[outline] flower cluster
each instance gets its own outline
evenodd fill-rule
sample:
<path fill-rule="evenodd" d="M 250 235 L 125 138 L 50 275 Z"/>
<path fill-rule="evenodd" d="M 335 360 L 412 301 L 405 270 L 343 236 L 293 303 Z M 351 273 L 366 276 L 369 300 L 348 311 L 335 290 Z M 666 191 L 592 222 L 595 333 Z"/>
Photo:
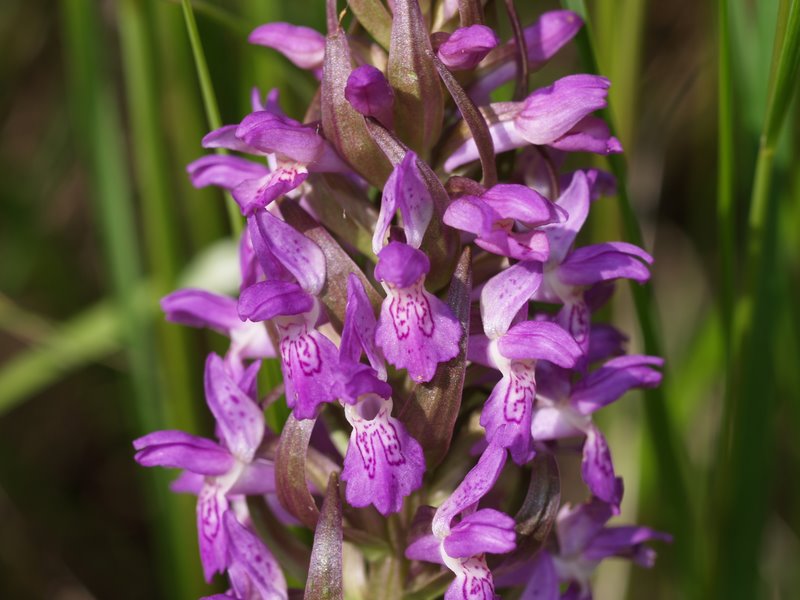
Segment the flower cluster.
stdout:
<path fill-rule="evenodd" d="M 208 133 L 202 146 L 237 153 L 207 155 L 188 166 L 195 187 L 213 185 L 229 190 L 247 222 L 239 245 L 241 288 L 237 299 L 193 289 L 178 290 L 161 301 L 169 321 L 212 329 L 231 339 L 226 356 L 209 355 L 205 369 L 205 398 L 217 425 L 214 441 L 177 431 L 158 431 L 134 441 L 139 464 L 184 469 L 173 488 L 197 495 L 198 540 L 206 579 L 227 572 L 232 590 L 219 598 L 259 599 L 288 598 L 287 582 L 272 550 L 284 541 L 256 535 L 251 503 L 258 502 L 273 524 L 317 527 L 313 550 L 325 543 L 341 569 L 342 535 L 363 553 L 343 580 L 366 581 L 373 591 L 392 584 L 409 591 L 441 580 L 446 599 L 497 598 L 496 588 L 520 586 L 523 598 L 590 598 L 590 574 L 604 557 L 621 556 L 651 567 L 655 553 L 643 543 L 670 537 L 647 528 L 606 525 L 620 511 L 623 489 L 606 440 L 591 415 L 631 390 L 660 384 L 660 357 L 624 354 L 625 336 L 592 316 L 610 297 L 615 279 L 647 282 L 652 259 L 644 250 L 626 243 L 575 244 L 593 201 L 614 191 L 613 177 L 595 169 L 562 170 L 568 153 L 616 154 L 622 147 L 596 112 L 605 107 L 609 81 L 594 75 L 568 75 L 513 102 L 490 102 L 494 90 L 516 77 L 523 96 L 529 73 L 543 66 L 581 27 L 580 17 L 568 11 L 549 12 L 504 44 L 484 21 L 480 2 L 436 2 L 431 33 L 416 0 L 351 4 L 363 28 L 343 29 L 333 0 L 328 1 L 328 35 L 282 22 L 262 25 L 249 41 L 275 49 L 320 80 L 320 90 L 302 123 L 283 114 L 276 91 L 253 94 L 253 111 L 240 122 Z M 580 451 L 587 499 L 576 506 L 560 502 L 558 457 Z M 344 481 L 344 506 L 339 506 L 338 537 L 328 535 L 315 499 L 342 502 L 326 483 Z M 525 504 L 513 515 L 514 488 L 524 480 L 548 506 L 532 525 Z M 263 360 L 279 361 L 284 383 L 262 401 L 256 381 Z M 281 430 L 267 427 L 263 413 L 282 391 L 291 414 Z M 398 562 L 406 578 L 383 581 Z M 496 156 L 503 153 L 504 182 L 498 182 Z M 342 586 L 342 572 L 324 585 Z M 308 588 L 320 574 L 311 564 Z M 312 551 L 295 538 L 300 553 Z"/>

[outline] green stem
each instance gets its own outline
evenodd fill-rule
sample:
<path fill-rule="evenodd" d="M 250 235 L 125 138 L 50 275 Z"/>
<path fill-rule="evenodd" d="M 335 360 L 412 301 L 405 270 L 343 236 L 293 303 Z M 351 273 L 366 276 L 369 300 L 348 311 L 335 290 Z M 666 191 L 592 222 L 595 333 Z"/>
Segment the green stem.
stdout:
<path fill-rule="evenodd" d="M 189 37 L 198 77 L 209 127 L 213 130 L 222 127 L 222 122 L 207 63 L 200 38 L 192 6 L 189 0 L 181 0 L 186 26 Z M 228 193 L 226 204 L 231 230 L 235 237 L 239 237 L 243 228 L 242 218 L 238 207 Z M 218 153 L 225 154 L 223 149 Z"/>

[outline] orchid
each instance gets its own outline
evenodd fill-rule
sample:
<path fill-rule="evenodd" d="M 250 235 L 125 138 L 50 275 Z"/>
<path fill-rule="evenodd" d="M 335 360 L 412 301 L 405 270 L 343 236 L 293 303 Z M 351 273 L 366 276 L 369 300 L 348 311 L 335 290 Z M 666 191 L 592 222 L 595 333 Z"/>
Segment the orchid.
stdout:
<path fill-rule="evenodd" d="M 558 597 L 560 582 L 587 598 L 591 571 L 607 556 L 624 555 L 649 566 L 653 555 L 641 543 L 669 537 L 651 530 L 606 527 L 606 520 L 621 509 L 622 481 L 613 468 L 609 444 L 591 415 L 633 388 L 659 385 L 661 358 L 622 353 L 623 335 L 591 314 L 609 296 L 614 279 L 649 280 L 652 257 L 641 248 L 618 241 L 575 247 L 593 200 L 611 187 L 610 176 L 592 168 L 560 173 L 564 156 L 572 152 L 617 153 L 623 149 L 596 112 L 606 107 L 610 80 L 596 75 L 568 75 L 527 95 L 523 101 L 490 103 L 488 94 L 513 76 L 524 45 L 531 71 L 543 66 L 581 27 L 580 17 L 568 11 L 550 12 L 503 44 L 472 2 L 440 3 L 435 19 L 442 31 L 430 31 L 417 0 L 393 0 L 382 29 L 371 20 L 344 30 L 334 0 L 327 1 L 327 34 L 285 23 L 264 24 L 251 34 L 250 42 L 275 49 L 320 79 L 320 92 L 302 123 L 281 112 L 276 91 L 253 95 L 253 111 L 239 122 L 208 133 L 201 145 L 256 156 L 208 155 L 188 166 L 194 186 L 216 185 L 230 191 L 247 222 L 240 243 L 238 300 L 195 289 L 176 291 L 161 302 L 169 321 L 210 328 L 231 338 L 225 358 L 212 354 L 206 365 L 206 397 L 220 442 L 180 432 L 157 432 L 134 442 L 140 464 L 185 469 L 174 489 L 198 493 L 198 529 L 205 576 L 227 572 L 231 590 L 215 598 L 267 599 L 289 597 L 282 567 L 307 576 L 305 597 L 345 597 L 347 582 L 361 581 L 389 599 L 431 584 L 448 600 L 493 599 L 515 584 L 525 598 Z M 519 473 L 540 473 L 534 465 L 582 450 L 582 474 L 589 503 L 559 512 L 558 467 L 552 465 L 546 501 L 554 506 L 538 515 L 543 536 L 534 543 L 524 507 L 514 512 Z M 255 383 L 263 360 L 279 362 L 283 385 L 273 382 L 268 401 L 259 402 Z M 494 155 L 507 152 L 510 162 L 500 182 Z M 289 524 L 314 530 L 311 549 L 304 541 Z M 388 55 L 365 34 L 383 31 Z M 523 563 L 530 577 L 508 578 Z M 253 527 L 257 513 L 267 526 Z M 582 438 L 579 449 L 565 439 Z"/>

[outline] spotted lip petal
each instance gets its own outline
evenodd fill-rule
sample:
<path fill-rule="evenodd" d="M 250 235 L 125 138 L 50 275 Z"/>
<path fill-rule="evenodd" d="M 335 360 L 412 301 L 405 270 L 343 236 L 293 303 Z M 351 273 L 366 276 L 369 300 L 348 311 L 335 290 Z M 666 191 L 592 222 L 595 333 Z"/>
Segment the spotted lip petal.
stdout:
<path fill-rule="evenodd" d="M 387 298 L 383 301 L 375 335 L 375 343 L 383 352 L 388 362 L 398 368 L 407 369 L 412 379 L 418 382 L 426 382 L 432 379 L 439 363 L 448 361 L 458 354 L 460 340 L 463 333 L 460 324 L 445 303 L 424 289 L 424 274 L 430 269 L 430 263 L 424 253 L 404 244 L 392 242 L 381 251 L 375 271 L 376 278 L 387 283 Z"/>
<path fill-rule="evenodd" d="M 534 366 L 521 363 L 512 363 L 508 374 L 504 375 L 494 388 L 486 402 L 481 413 L 480 423 L 485 428 L 487 441 L 509 449 L 514 461 L 519 464 L 525 464 L 529 460 L 531 452 L 531 429 L 532 409 L 536 391 Z"/>
<path fill-rule="evenodd" d="M 336 400 L 341 394 L 341 381 L 339 374 L 338 349 L 327 337 L 315 330 L 287 333 L 282 333 L 280 346 L 282 360 L 281 364 L 284 380 L 287 405 L 292 408 L 297 419 L 310 419 L 316 417 L 320 404 Z M 278 318 L 277 323 L 279 332 L 285 332 L 280 322 L 287 318 Z"/>
<path fill-rule="evenodd" d="M 228 541 L 223 526 L 223 515 L 228 509 L 228 502 L 222 489 L 216 484 L 205 484 L 199 494 L 197 504 L 197 521 L 198 539 L 203 570 L 206 581 L 210 583 L 215 572 L 224 572 L 227 566 Z"/>
<path fill-rule="evenodd" d="M 425 465 L 423 452 L 418 442 L 410 436 L 401 422 L 391 417 L 392 402 L 373 395 L 367 395 L 355 406 L 345 406 L 345 416 L 353 427 L 347 452 L 345 456 L 342 479 L 347 482 L 346 495 L 348 503 L 354 506 L 366 506 L 372 503 L 384 516 L 401 510 L 404 498 L 421 486 Z"/>
<path fill-rule="evenodd" d="M 616 477 L 609 448 L 606 440 L 602 433 L 596 427 L 592 426 L 587 430 L 587 436 L 583 449 L 583 458 L 581 466 L 582 477 L 593 494 L 610 505 L 615 514 L 619 514 L 619 506 L 622 499 L 623 491 L 622 478 Z"/>

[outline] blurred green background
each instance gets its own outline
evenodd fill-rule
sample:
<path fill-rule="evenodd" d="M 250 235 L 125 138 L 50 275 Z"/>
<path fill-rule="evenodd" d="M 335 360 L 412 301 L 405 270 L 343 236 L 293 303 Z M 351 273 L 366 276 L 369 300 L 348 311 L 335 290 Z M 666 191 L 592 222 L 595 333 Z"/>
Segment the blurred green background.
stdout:
<path fill-rule="evenodd" d="M 316 84 L 275 52 L 246 44 L 247 33 L 262 22 L 282 20 L 324 28 L 324 3 L 257 0 L 197 0 L 192 4 L 209 74 L 199 79 L 181 3 L 167 0 L 1 0 L 0 16 L 0 598 L 191 598 L 210 593 L 200 574 L 194 529 L 194 499 L 169 495 L 169 475 L 137 468 L 129 441 L 159 427 L 210 433 L 200 387 L 203 358 L 221 339 L 163 323 L 156 300 L 186 281 L 225 286 L 214 273 L 215 256 L 231 252 L 230 225 L 221 193 L 190 188 L 184 165 L 202 154 L 200 139 L 215 121 L 236 122 L 249 110 L 250 87 L 281 87 L 283 108 L 299 118 Z M 653 285 L 634 296 L 622 285 L 608 316 L 632 335 L 631 351 L 661 349 L 668 360 L 663 391 L 628 397 L 601 417 L 627 488 L 622 518 L 669 530 L 677 537 L 651 572 L 612 562 L 599 569 L 595 598 L 799 598 L 800 586 L 800 176 L 796 96 L 800 2 L 792 0 L 724 1 L 571 0 L 562 4 L 588 15 L 588 30 L 531 80 L 534 88 L 566 73 L 595 68 L 612 79 L 611 114 L 627 154 L 612 168 L 629 174 L 621 196 L 594 205 L 587 240 L 642 239 L 656 257 Z M 525 24 L 558 2 L 517 2 Z M 200 91 L 204 79 L 217 99 Z"/>

